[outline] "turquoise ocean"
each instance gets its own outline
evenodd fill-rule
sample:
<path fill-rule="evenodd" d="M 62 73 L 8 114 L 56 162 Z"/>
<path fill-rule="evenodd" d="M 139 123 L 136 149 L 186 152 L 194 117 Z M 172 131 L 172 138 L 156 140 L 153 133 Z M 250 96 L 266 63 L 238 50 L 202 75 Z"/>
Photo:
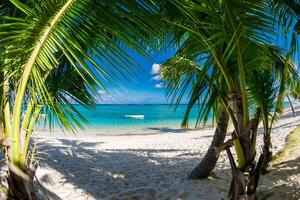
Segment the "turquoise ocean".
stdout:
<path fill-rule="evenodd" d="M 179 105 L 175 111 L 175 106 L 154 104 L 154 105 L 130 105 L 121 104 L 123 105 L 97 105 L 94 110 L 88 110 L 83 107 L 79 105 L 74 105 L 83 115 L 89 122 L 87 127 L 92 128 L 109 128 L 120 127 L 137 127 L 158 126 L 175 125 L 180 126 L 182 120 L 186 111 L 187 105 Z M 197 110 L 195 107 L 190 114 L 190 121 L 192 126 L 194 126 L 197 118 Z M 144 115 L 144 119 L 126 118 L 125 115 Z"/>
<path fill-rule="evenodd" d="M 174 106 L 157 104 L 133 105 L 122 104 L 118 105 L 114 104 L 98 104 L 95 109 L 89 110 L 79 105 L 74 105 L 78 110 L 87 120 L 89 124 L 84 124 L 84 131 L 99 134 L 131 134 L 135 132 L 142 132 L 149 133 L 163 131 L 168 132 L 172 131 L 179 130 L 183 118 L 187 107 L 187 105 L 179 105 L 175 111 Z M 198 115 L 198 109 L 195 105 L 190 114 L 189 121 L 189 128 L 195 128 L 195 123 L 197 119 Z M 126 119 L 125 115 L 143 115 L 144 119 L 127 118 Z M 206 126 L 211 126 L 213 123 L 212 114 L 208 120 Z M 60 128 L 57 123 L 53 129 L 59 130 Z M 38 129 L 42 128 L 40 125 Z M 287 106 L 287 103 L 284 104 Z M 202 126 L 197 127 L 201 128 Z"/>
<path fill-rule="evenodd" d="M 187 105 L 179 105 L 176 110 L 174 106 L 163 104 L 136 104 L 98 104 L 94 109 L 90 110 L 80 105 L 74 105 L 79 112 L 88 120 L 88 124 L 83 124 L 85 130 L 77 130 L 81 132 L 99 134 L 134 134 L 159 132 L 163 131 L 167 132 L 180 130 L 180 126 L 186 110 Z M 198 116 L 196 107 L 191 110 L 189 121 L 189 128 L 194 128 Z M 46 127 L 42 120 L 36 125 L 36 130 L 42 131 Z M 125 115 L 143 115 L 144 119 L 129 118 Z M 59 124 L 55 123 L 53 131 L 61 131 Z M 210 117 L 208 124 L 212 125 L 212 117 Z"/>

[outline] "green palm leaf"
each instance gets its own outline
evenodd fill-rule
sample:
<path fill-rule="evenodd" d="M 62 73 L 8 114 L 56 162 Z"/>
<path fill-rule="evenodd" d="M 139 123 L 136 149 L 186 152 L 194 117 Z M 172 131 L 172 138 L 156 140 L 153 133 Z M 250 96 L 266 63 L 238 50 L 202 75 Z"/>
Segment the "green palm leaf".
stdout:
<path fill-rule="evenodd" d="M 55 113 L 61 115 L 60 120 L 67 128 L 72 128 L 69 121 L 76 121 L 73 114 L 68 118 L 60 112 L 58 107 L 59 103 L 68 104 L 61 95 L 60 101 L 54 101 L 51 95 L 51 90 L 47 86 L 47 76 L 60 65 L 63 56 L 71 64 L 75 71 L 89 88 L 95 87 L 90 81 L 97 83 L 100 87 L 104 87 L 105 82 L 114 82 L 120 75 L 127 78 L 138 69 L 138 64 L 130 59 L 124 48 L 129 47 L 146 56 L 146 47 L 142 44 L 148 42 L 149 36 L 156 34 L 156 21 L 152 15 L 146 14 L 156 11 L 156 6 L 150 1 L 138 1 L 122 2 L 118 1 L 86 0 L 79 1 L 69 0 L 46 0 L 30 1 L 26 3 L 16 0 L 11 0 L 9 5 L 12 9 L 6 15 L 0 17 L 0 39 L 3 49 L 4 71 L 14 72 L 14 77 L 10 80 L 16 84 L 12 124 L 12 133 L 14 141 L 13 150 L 15 156 L 19 155 L 19 139 L 21 119 L 21 111 L 26 95 L 30 98 L 25 92 L 34 87 L 38 88 L 40 93 L 37 98 L 55 110 Z M 81 116 L 70 106 L 76 115 Z M 18 158 L 14 157 L 16 163 Z"/>

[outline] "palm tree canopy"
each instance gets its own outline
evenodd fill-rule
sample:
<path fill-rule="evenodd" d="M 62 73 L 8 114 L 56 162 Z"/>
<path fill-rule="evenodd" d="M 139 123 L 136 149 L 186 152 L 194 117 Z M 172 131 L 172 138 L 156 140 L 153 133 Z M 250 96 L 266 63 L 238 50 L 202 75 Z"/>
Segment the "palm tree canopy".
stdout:
<path fill-rule="evenodd" d="M 157 35 L 158 25 L 157 20 L 153 15 L 157 8 L 151 1 L 128 1 L 84 0 L 80 1 L 70 0 L 49 0 L 27 1 L 10 0 L 1 2 L 0 12 L 3 13 L 0 18 L 0 41 L 2 52 L 1 71 L 10 73 L 10 82 L 14 85 L 13 89 L 16 96 L 14 100 L 14 120 L 19 121 L 23 97 L 30 99 L 34 93 L 39 92 L 39 98 L 43 98 L 48 106 L 55 107 L 55 103 L 51 97 L 51 93 L 50 80 L 55 70 L 63 63 L 68 62 L 72 67 L 72 73 L 78 75 L 77 80 L 82 79 L 87 92 L 94 91 L 95 83 L 104 89 L 105 82 L 110 83 L 115 82 L 121 77 L 128 79 L 139 70 L 138 64 L 128 56 L 124 48 L 131 48 L 147 57 L 147 51 L 145 43 L 149 41 L 149 35 Z M 86 98 L 80 99 L 72 94 L 79 103 L 91 104 Z"/>
<path fill-rule="evenodd" d="M 202 3 L 199 1 L 172 1 L 174 6 L 182 13 L 181 17 L 169 22 L 179 29 L 185 30 L 186 34 L 181 34 L 185 39 L 176 56 L 165 63 L 161 70 L 167 89 L 167 94 L 173 103 L 179 104 L 185 94 L 189 95 L 189 105 L 185 116 L 182 123 L 184 127 L 187 125 L 188 117 L 192 106 L 198 102 L 202 108 L 198 111 L 199 116 L 198 120 L 205 123 L 208 116 L 211 111 L 215 113 L 220 104 L 226 100 L 226 93 L 230 90 L 230 86 L 237 91 L 245 91 L 245 96 L 251 99 L 245 101 L 250 103 L 250 107 L 265 106 L 269 112 L 275 110 L 276 116 L 282 112 L 284 96 L 288 88 L 299 80 L 298 74 L 291 61 L 289 56 L 284 56 L 289 53 L 271 44 L 277 35 L 274 31 L 274 25 L 272 15 L 274 15 L 273 11 L 268 8 L 268 2 L 264 1 L 251 1 L 247 2 L 231 1 L 213 1 Z M 260 76 L 259 73 L 266 74 L 268 70 L 271 77 L 266 93 L 251 93 L 252 86 L 268 76 Z M 262 101 L 263 97 L 272 98 L 272 101 Z M 241 75 L 245 76 L 245 86 L 243 86 Z M 276 97 L 279 101 L 275 101 Z"/>

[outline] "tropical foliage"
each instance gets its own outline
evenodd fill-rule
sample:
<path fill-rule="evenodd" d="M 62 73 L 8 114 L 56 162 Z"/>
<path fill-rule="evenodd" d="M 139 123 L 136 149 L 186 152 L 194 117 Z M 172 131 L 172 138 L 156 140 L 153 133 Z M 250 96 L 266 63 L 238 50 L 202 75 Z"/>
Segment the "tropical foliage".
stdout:
<path fill-rule="evenodd" d="M 95 103 L 96 88 L 100 87 L 104 89 L 106 84 L 115 83 L 120 77 L 125 80 L 133 78 L 139 71 L 139 65 L 126 53 L 126 48 L 130 48 L 147 57 L 149 49 L 170 43 L 179 47 L 177 54 L 163 65 L 161 72 L 167 87 L 167 94 L 172 103 L 179 104 L 183 96 L 189 94 L 190 100 L 181 126 L 188 126 L 190 110 L 197 104 L 199 109 L 196 126 L 205 124 L 211 112 L 219 122 L 215 133 L 223 135 L 212 143 L 210 154 L 215 156 L 213 163 L 206 171 L 211 171 L 221 151 L 226 149 L 232 166 L 233 178 L 231 190 L 232 198 L 237 199 L 247 196 L 255 198 L 260 170 L 266 168 L 271 157 L 270 142 L 272 124 L 282 111 L 284 98 L 287 93 L 294 91 L 298 84 L 298 75 L 293 62 L 297 54 L 299 26 L 299 1 L 277 0 L 272 1 L 258 0 L 240 1 L 236 0 L 186 1 L 176 0 L 164 1 L 142 0 L 121 1 L 115 0 L 0 0 L 0 49 L 1 105 L 0 120 L 1 140 L 10 174 L 9 180 L 10 188 L 10 195 L 16 198 L 36 199 L 32 184 L 37 165 L 29 158 L 29 147 L 34 125 L 41 113 L 46 114 L 51 125 L 56 120 L 66 129 L 76 131 L 86 120 L 69 101 L 74 101 L 92 109 Z M 257 163 L 255 160 L 257 128 L 260 121 L 264 124 L 264 149 Z M 283 36 L 291 48 L 281 49 L 273 43 L 278 36 Z M 224 143 L 229 117 L 234 127 L 231 139 Z M 237 168 L 230 149 L 233 145 L 237 155 Z M 282 28 L 282 34 L 278 34 L 274 27 Z M 166 31 L 161 44 L 161 30 Z"/>
<path fill-rule="evenodd" d="M 188 94 L 190 98 L 189 105 L 182 123 L 183 128 L 187 126 L 190 110 L 196 103 L 199 108 L 199 115 L 196 127 L 200 123 L 205 123 L 210 112 L 216 114 L 225 109 L 228 113 L 234 126 L 234 131 L 232 135 L 232 139 L 224 143 L 219 141 L 217 146 L 215 137 L 209 150 L 202 161 L 191 173 L 190 178 L 200 178 L 207 177 L 210 171 L 201 171 L 199 166 L 205 166 L 208 160 L 215 162 L 221 149 L 226 149 L 233 169 L 233 179 L 231 187 L 231 195 L 234 200 L 247 196 L 254 198 L 260 172 L 265 172 L 272 156 L 270 149 L 271 144 L 270 139 L 272 125 L 283 110 L 283 101 L 286 94 L 299 81 L 297 70 L 291 59 L 296 50 L 294 46 L 285 50 L 273 45 L 275 38 L 279 37 L 274 30 L 274 23 L 285 30 L 285 34 L 288 35 L 287 17 L 288 23 L 295 22 L 295 18 L 288 18 L 295 14 L 294 10 L 286 15 L 287 5 L 280 2 L 256 1 L 211 1 L 207 2 L 195 1 L 172 1 L 173 5 L 185 16 L 171 22 L 176 27 L 186 31 L 185 37 L 187 38 L 175 57 L 167 61 L 163 66 L 161 72 L 167 86 L 167 93 L 173 103 L 178 104 L 184 95 Z M 255 162 L 256 148 L 256 139 L 258 124 L 262 120 L 264 129 L 264 149 L 258 162 Z M 238 167 L 237 169 L 230 150 L 232 144 L 235 148 L 237 156 Z M 293 27 L 293 34 L 297 28 L 297 22 Z M 245 173 L 251 174 L 247 177 L 242 175 Z M 295 38 L 291 44 L 297 44 Z M 217 128 L 215 133 L 220 134 Z M 213 152 L 211 148 L 218 149 Z"/>
<path fill-rule="evenodd" d="M 157 10 L 153 7 L 151 1 L 120 1 L 84 0 L 80 1 L 70 0 L 49 0 L 27 1 L 10 0 L 0 2 L 1 10 L 0 38 L 1 52 L 1 128 L 10 174 L 10 194 L 16 198 L 36 199 L 32 187 L 32 182 L 37 166 L 31 162 L 28 156 L 29 145 L 34 125 L 41 111 L 46 112 L 50 121 L 58 120 L 66 129 L 75 131 L 85 120 L 70 102 L 72 100 L 91 108 L 94 104 L 95 86 L 104 88 L 105 83 L 110 83 L 120 77 L 129 78 L 138 70 L 138 64 L 130 58 L 124 49 L 129 47 L 146 56 L 146 50 L 143 43 L 148 42 L 149 35 L 156 35 L 156 28 L 151 26 L 151 23 L 156 24 L 155 19 L 146 14 L 146 11 L 153 13 Z"/>

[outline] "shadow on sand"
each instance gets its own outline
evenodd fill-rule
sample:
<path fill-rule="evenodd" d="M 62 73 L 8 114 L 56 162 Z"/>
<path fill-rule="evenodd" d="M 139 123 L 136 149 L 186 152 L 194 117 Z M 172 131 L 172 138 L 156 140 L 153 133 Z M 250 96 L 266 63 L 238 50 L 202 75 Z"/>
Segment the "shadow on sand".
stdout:
<path fill-rule="evenodd" d="M 193 130 L 191 129 L 176 128 L 164 127 L 148 127 L 145 129 L 155 131 L 162 133 L 185 133 L 187 131 Z"/>
<path fill-rule="evenodd" d="M 43 141 L 52 147 L 41 147 L 40 151 L 49 151 L 51 148 L 51 153 L 47 154 L 41 165 L 53 168 L 65 177 L 63 180 L 59 180 L 59 184 L 72 183 L 75 187 L 83 190 L 93 198 L 98 199 L 119 199 L 111 194 L 122 196 L 130 196 L 131 199 L 168 199 L 168 196 L 161 196 L 156 192 L 161 190 L 163 194 L 178 192 L 172 189 L 175 181 L 184 181 L 184 184 L 180 185 L 181 190 L 187 189 L 183 187 L 203 187 L 208 184 L 212 184 L 212 181 L 185 181 L 187 173 L 200 161 L 201 154 L 197 158 L 189 151 L 170 149 L 98 149 L 104 142 L 82 142 L 77 140 L 65 139 L 59 139 L 57 143 L 50 140 Z M 289 183 L 289 176 L 299 176 L 300 172 L 300 157 L 296 160 L 281 163 L 269 174 L 262 177 L 263 186 L 258 189 L 261 194 L 274 194 L 268 199 L 300 199 L 299 184 Z M 215 185 L 208 186 L 215 192 L 219 192 L 225 197 L 227 193 L 227 190 L 218 191 L 218 187 L 212 188 L 217 185 L 224 184 L 229 186 L 230 182 L 230 171 L 228 167 L 216 168 L 215 175 L 220 178 L 214 179 Z M 51 178 L 46 175 L 39 178 L 41 183 L 51 182 Z M 46 191 L 52 200 L 60 200 L 60 198 L 51 191 Z M 151 156 L 157 153 L 162 154 L 177 154 L 173 157 L 156 156 Z M 154 186 L 158 190 L 152 190 Z M 284 181 L 284 184 L 279 183 Z M 138 195 L 143 194 L 143 196 Z"/>
<path fill-rule="evenodd" d="M 290 117 L 294 117 L 293 114 L 293 113 L 290 108 L 290 106 L 286 107 L 289 109 L 289 112 L 285 113 L 284 112 L 282 116 L 285 117 L 289 118 Z M 297 116 L 299 116 L 300 114 L 300 109 L 299 111 L 300 107 L 300 106 L 294 106 L 295 114 Z"/>
<path fill-rule="evenodd" d="M 289 200 L 296 200 L 300 199 L 299 177 L 300 175 L 300 157 L 297 158 L 297 159 L 279 163 L 279 164 L 275 165 L 273 170 L 268 174 L 262 177 L 262 181 L 263 185 L 260 190 L 261 196 L 265 195 L 269 195 L 268 199 L 273 200 L 274 199 L 278 200 L 282 199 Z"/>
<path fill-rule="evenodd" d="M 125 149 L 119 150 L 115 149 L 99 150 L 95 148 L 104 143 L 98 142 L 84 142 L 68 139 L 59 139 L 57 144 L 50 140 L 43 141 L 47 146 L 40 147 L 39 151 L 44 152 L 48 152 L 41 161 L 41 167 L 51 167 L 57 171 L 65 177 L 63 180 L 59 180 L 59 184 L 72 183 L 75 187 L 83 190 L 95 199 L 102 199 L 113 194 L 117 194 L 121 192 L 125 194 L 132 193 L 130 198 L 139 199 L 163 199 L 163 197 L 159 198 L 151 188 L 156 187 L 166 190 L 174 183 L 173 180 L 178 179 L 184 180 L 189 170 L 196 165 L 199 159 L 189 159 L 188 156 L 196 156 L 187 151 L 172 149 Z M 51 184 L 58 180 L 51 180 L 51 176 L 47 175 L 38 178 L 42 184 L 46 183 Z M 173 158 L 165 157 L 158 158 L 151 155 L 155 153 L 167 153 L 176 154 L 177 156 Z M 58 196 L 48 191 L 50 195 L 50 199 L 61 200 Z M 144 196 L 133 196 L 136 194 L 144 193 Z M 175 175 L 173 168 L 177 169 Z M 172 180 L 168 182 L 164 182 L 164 180 Z"/>
<path fill-rule="evenodd" d="M 188 131 L 195 131 L 200 130 L 202 131 L 206 129 L 210 129 L 213 127 L 211 126 L 204 126 L 206 127 L 202 127 L 198 129 L 186 128 L 178 128 L 162 127 L 146 127 L 146 130 L 150 130 L 155 131 L 159 133 L 184 133 Z"/>

